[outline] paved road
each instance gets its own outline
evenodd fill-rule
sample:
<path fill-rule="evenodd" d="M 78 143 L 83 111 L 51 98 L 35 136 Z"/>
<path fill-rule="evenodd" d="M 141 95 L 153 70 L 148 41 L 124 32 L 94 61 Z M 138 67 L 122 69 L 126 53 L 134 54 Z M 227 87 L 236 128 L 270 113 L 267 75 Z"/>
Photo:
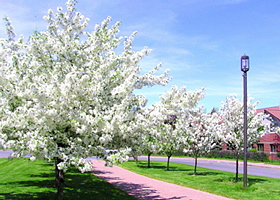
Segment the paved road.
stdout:
<path fill-rule="evenodd" d="M 8 156 L 13 152 L 10 150 L 4 151 L 0 150 L 0 158 L 8 158 Z"/>
<path fill-rule="evenodd" d="M 268 165 L 266 166 L 262 164 L 253 163 L 251 164 L 255 166 L 251 166 L 249 162 L 248 164 L 247 171 L 248 174 L 253 175 L 270 177 L 275 178 L 280 178 L 280 166 L 276 166 L 276 168 L 269 168 L 273 166 Z M 226 162 L 218 160 L 198 159 L 198 166 L 200 167 L 218 170 L 232 172 L 236 173 L 235 172 L 235 161 L 226 161 Z M 171 156 L 170 162 L 180 163 L 190 165 L 194 165 L 194 159 L 192 158 L 172 158 Z M 167 161 L 167 157 L 151 157 L 151 162 L 154 161 Z M 239 163 L 239 173 L 243 174 L 243 161 L 242 161 L 240 162 Z M 138 160 L 147 160 L 147 156 L 142 156 L 138 158 L 140 159 Z"/>

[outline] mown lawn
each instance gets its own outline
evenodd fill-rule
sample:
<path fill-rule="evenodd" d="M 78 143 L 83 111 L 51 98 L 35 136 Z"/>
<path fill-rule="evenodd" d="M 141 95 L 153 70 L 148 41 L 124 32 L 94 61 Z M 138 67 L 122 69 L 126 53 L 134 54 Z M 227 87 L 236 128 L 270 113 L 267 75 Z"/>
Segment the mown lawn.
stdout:
<path fill-rule="evenodd" d="M 9 200 L 7 199 L 22 200 L 34 199 L 47 200 L 54 199 L 56 192 L 56 188 L 54 188 L 54 168 L 52 164 L 39 161 L 29 162 L 28 159 L 16 159 L 9 161 L 6 159 L 0 159 L 0 199 Z M 76 200 L 81 199 L 92 200 L 90 199 L 99 200 L 136 200 L 136 198 L 128 195 L 114 186 L 96 177 L 91 173 L 81 173 L 75 169 L 71 169 L 66 174 L 67 179 L 65 183 L 64 200 Z"/>
<path fill-rule="evenodd" d="M 198 167 L 197 174 L 196 176 L 193 176 L 193 166 L 176 163 L 170 163 L 170 171 L 166 171 L 166 162 L 151 161 L 151 168 L 147 168 L 147 161 L 138 161 L 138 165 L 133 161 L 125 163 L 121 164 L 120 166 L 136 173 L 167 182 L 173 183 L 179 185 L 196 189 L 231 198 L 241 200 L 280 200 L 280 179 L 248 175 L 248 181 L 249 185 L 245 190 L 243 187 L 243 178 L 241 173 L 240 176 L 240 181 L 236 183 L 234 181 L 235 173 L 226 172 Z"/>

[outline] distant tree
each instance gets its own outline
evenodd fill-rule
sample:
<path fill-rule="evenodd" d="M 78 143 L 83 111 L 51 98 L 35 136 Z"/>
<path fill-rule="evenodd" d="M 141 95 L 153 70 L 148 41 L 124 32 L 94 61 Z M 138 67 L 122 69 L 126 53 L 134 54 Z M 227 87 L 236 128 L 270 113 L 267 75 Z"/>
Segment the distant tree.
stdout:
<path fill-rule="evenodd" d="M 185 129 L 177 128 L 177 123 L 182 120 L 186 113 L 188 109 L 195 107 L 198 103 L 198 101 L 204 97 L 204 88 L 193 91 L 186 91 L 185 87 L 178 88 L 177 86 L 173 86 L 173 87 L 160 97 L 161 101 L 154 104 L 150 107 L 150 114 L 148 119 L 147 117 L 147 124 L 151 123 L 149 124 L 150 132 L 158 143 L 160 150 L 166 154 L 168 159 L 167 162 L 167 170 L 169 170 L 169 164 L 171 156 L 176 152 L 183 150 L 183 146 L 185 138 Z"/>
<path fill-rule="evenodd" d="M 146 153 L 148 158 L 148 162 L 147 167 L 149 168 L 151 167 L 150 163 L 151 165 L 151 155 L 154 154 L 158 153 L 160 150 L 158 143 L 155 137 L 151 134 L 146 134 L 142 139 L 143 144 L 142 147 L 143 153 Z"/>
<path fill-rule="evenodd" d="M 223 134 L 219 136 L 221 136 L 221 140 L 226 143 L 229 148 L 235 153 L 236 163 L 236 172 L 235 181 L 238 182 L 238 162 L 240 155 L 244 150 L 244 128 L 243 124 L 244 116 L 243 102 L 239 101 L 235 96 L 230 96 L 232 97 L 227 97 L 225 102 L 223 102 L 219 111 L 222 120 Z M 256 114 L 256 107 L 259 102 L 252 103 L 253 98 L 250 98 L 247 103 L 247 108 L 248 106 L 247 113 L 248 122 L 247 137 L 247 141 L 248 147 L 259 141 L 260 138 L 264 135 L 265 131 L 264 119 L 267 117 L 264 113 L 260 113 Z"/>
<path fill-rule="evenodd" d="M 153 127 L 150 126 L 145 128 L 145 132 L 146 133 L 142 134 L 141 147 L 142 152 L 147 154 L 148 158 L 148 166 L 146 167 L 150 168 L 152 166 L 150 165 L 151 159 L 151 155 L 157 153 L 161 151 L 160 146 L 157 135 L 158 134 L 154 132 Z M 147 119 L 149 119 L 148 117 Z"/>
<path fill-rule="evenodd" d="M 201 105 L 199 108 L 189 109 L 186 115 L 185 120 L 181 120 L 182 124 L 179 126 L 186 130 L 185 131 L 186 136 L 185 137 L 184 152 L 189 153 L 195 158 L 194 175 L 198 174 L 197 173 L 197 159 L 201 154 L 206 153 L 213 149 L 217 144 L 218 136 L 221 132 L 220 122 L 218 114 L 216 112 L 212 113 L 205 113 L 203 108 Z"/>
<path fill-rule="evenodd" d="M 129 138 L 135 133 L 130 124 L 134 120 L 139 108 L 145 106 L 146 100 L 142 95 L 134 95 L 133 90 L 157 84 L 166 85 L 170 79 L 167 72 L 161 75 L 154 75 L 161 66 L 156 67 L 149 72 L 140 74 L 139 61 L 151 51 L 146 48 L 138 52 L 132 51 L 132 43 L 136 33 L 124 38 L 118 36 L 120 21 L 109 28 L 110 16 L 99 25 L 96 25 L 93 32 L 86 32 L 89 20 L 75 10 L 76 0 L 69 0 L 66 4 L 67 9 L 65 13 L 60 6 L 55 14 L 51 9 L 44 18 L 48 23 L 47 31 L 43 32 L 35 32 L 26 43 L 22 36 L 16 39 L 10 21 L 6 17 L 6 23 L 8 39 L 0 39 L 0 83 L 1 87 L 0 108 L 0 149 L 13 149 L 12 157 L 22 157 L 29 154 L 30 160 L 43 159 L 55 162 L 56 175 L 57 199 L 61 199 L 63 190 L 64 174 L 71 165 L 76 167 L 83 172 L 91 169 L 92 165 L 83 159 L 95 155 L 104 158 L 111 163 L 127 160 L 131 144 Z M 106 156 L 105 151 L 106 147 L 119 149 L 118 153 Z M 124 50 L 118 54 L 114 52 L 123 40 L 124 41 Z"/>
<path fill-rule="evenodd" d="M 162 131 L 160 135 L 160 143 L 161 151 L 165 153 L 167 156 L 167 171 L 169 171 L 170 161 L 171 156 L 176 152 L 181 149 L 182 149 L 182 144 L 177 131 L 175 130 L 176 128 L 175 123 L 176 125 L 176 115 L 167 115 L 165 121 L 164 119 L 164 124 L 158 125 Z"/>

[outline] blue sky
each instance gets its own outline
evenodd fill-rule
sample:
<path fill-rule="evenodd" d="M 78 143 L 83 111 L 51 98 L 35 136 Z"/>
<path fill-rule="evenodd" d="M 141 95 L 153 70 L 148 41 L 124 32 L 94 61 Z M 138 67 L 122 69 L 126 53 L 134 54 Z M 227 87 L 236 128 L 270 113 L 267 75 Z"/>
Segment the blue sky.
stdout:
<path fill-rule="evenodd" d="M 265 1 L 261 0 L 78 0 L 77 10 L 91 19 L 89 28 L 93 30 L 94 25 L 99 23 L 108 16 L 112 16 L 112 24 L 117 21 L 122 21 L 120 35 L 129 35 L 134 31 L 139 31 L 134 43 L 134 49 L 139 50 L 146 46 L 153 49 L 152 53 L 141 61 L 140 65 L 143 71 L 147 71 L 161 62 L 163 63 L 162 71 L 170 68 L 173 79 L 166 87 L 158 86 L 138 91 L 149 99 L 149 105 L 159 100 L 159 96 L 175 84 L 179 86 L 185 85 L 189 91 L 206 86 L 206 96 L 200 103 L 210 111 L 214 107 L 218 108 L 228 95 L 235 94 L 241 100 L 243 95 L 242 74 L 240 67 L 240 58 L 245 52 L 250 58 L 250 70 L 248 74 L 248 94 L 260 103 L 257 108 L 276 106 L 280 104 L 280 7 L 280 1 L 276 0 Z M 0 0 L 0 17 L 8 16 L 12 22 L 16 33 L 27 37 L 35 30 L 42 31 L 46 30 L 46 24 L 42 18 L 50 7 L 53 11 L 59 6 L 65 7 L 66 0 Z M 5 37 L 4 21 L 0 26 L 0 38 Z"/>

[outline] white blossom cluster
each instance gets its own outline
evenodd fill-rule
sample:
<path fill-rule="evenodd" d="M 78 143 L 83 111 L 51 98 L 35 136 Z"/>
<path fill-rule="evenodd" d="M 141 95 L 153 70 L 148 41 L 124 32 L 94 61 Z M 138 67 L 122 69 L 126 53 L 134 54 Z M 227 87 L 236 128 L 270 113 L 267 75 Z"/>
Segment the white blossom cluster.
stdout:
<path fill-rule="evenodd" d="M 144 110 L 138 117 L 138 124 L 142 129 L 143 133 L 142 140 L 143 141 L 142 148 L 144 151 L 152 153 L 163 152 L 170 156 L 175 152 L 179 150 L 184 148 L 189 141 L 190 135 L 194 133 L 189 129 L 189 125 L 192 120 L 190 117 L 190 111 L 194 109 L 197 105 L 199 100 L 204 97 L 204 92 L 205 88 L 199 89 L 195 91 L 187 91 L 185 87 L 178 88 L 175 84 L 171 89 L 161 96 L 161 101 Z"/>
<path fill-rule="evenodd" d="M 187 118 L 184 122 L 182 128 L 185 128 L 186 138 L 184 145 L 184 152 L 191 153 L 195 158 L 203 153 L 207 153 L 212 150 L 216 147 L 219 140 L 219 136 L 222 132 L 219 115 L 216 113 L 205 113 L 203 106 L 196 108 L 190 109 L 188 113 Z"/>
<path fill-rule="evenodd" d="M 235 151 L 239 152 L 243 151 L 244 145 L 244 113 L 243 102 L 236 98 L 236 96 L 230 96 L 232 97 L 227 97 L 225 102 L 223 102 L 219 111 L 221 117 L 223 132 L 220 136 L 223 142 L 224 142 L 231 148 Z M 252 103 L 253 99 L 249 97 L 247 104 L 247 117 L 248 121 L 247 134 L 247 139 L 248 147 L 255 143 L 268 131 L 267 126 L 265 126 L 264 121 L 268 116 L 263 113 L 256 114 L 256 106 L 260 102 Z"/>
<path fill-rule="evenodd" d="M 66 4 L 66 12 L 59 6 L 56 12 L 49 10 L 44 19 L 49 23 L 46 32 L 36 32 L 25 42 L 23 37 L 15 38 L 10 21 L 6 17 L 7 25 L 8 39 L 0 39 L 0 83 L 1 87 L 0 100 L 0 149 L 14 149 L 13 157 L 19 157 L 30 154 L 30 160 L 59 158 L 64 161 L 58 164 L 60 169 L 67 170 L 70 165 L 76 166 L 82 171 L 88 170 L 92 167 L 82 159 L 93 155 L 104 157 L 105 147 L 116 148 L 124 148 L 117 154 L 109 156 L 107 160 L 111 162 L 122 161 L 127 159 L 128 150 L 126 142 L 135 130 L 136 126 L 130 126 L 136 116 L 138 109 L 146 104 L 146 99 L 140 95 L 134 95 L 134 89 L 140 89 L 145 86 L 151 86 L 156 84 L 165 85 L 169 82 L 168 71 L 161 75 L 155 75 L 161 65 L 157 66 L 149 72 L 140 75 L 139 61 L 151 51 L 146 48 L 136 52 L 132 50 L 132 43 L 136 33 L 128 37 L 118 37 L 120 21 L 109 28 L 111 17 L 106 19 L 91 32 L 85 31 L 90 20 L 75 10 L 76 0 L 69 0 Z M 115 53 L 116 48 L 121 46 L 122 40 L 124 50 L 119 54 Z"/>

